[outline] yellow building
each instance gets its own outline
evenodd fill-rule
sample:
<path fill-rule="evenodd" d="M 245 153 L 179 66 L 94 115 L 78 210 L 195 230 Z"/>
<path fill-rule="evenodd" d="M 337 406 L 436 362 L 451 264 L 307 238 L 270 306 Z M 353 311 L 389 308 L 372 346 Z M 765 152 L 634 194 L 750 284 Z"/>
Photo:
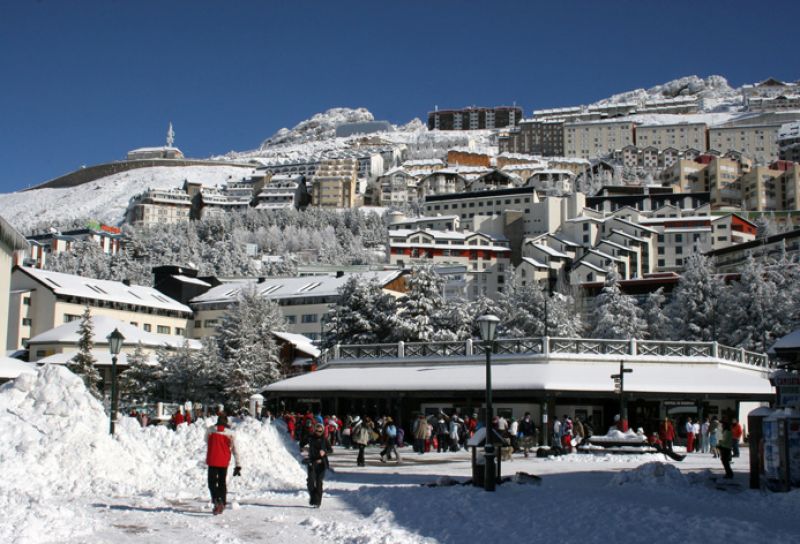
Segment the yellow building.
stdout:
<path fill-rule="evenodd" d="M 107 316 L 129 324 L 144 331 L 167 335 L 186 336 L 192 313 L 190 308 L 162 294 L 154 288 L 113 281 L 95 279 L 25 267 L 18 267 L 13 270 L 11 280 L 11 294 L 9 306 L 7 350 L 21 349 L 28 339 L 61 325 L 79 319 L 87 306 L 93 316 Z"/>
<path fill-rule="evenodd" d="M 564 155 L 568 157 L 575 157 L 587 159 L 601 157 L 609 154 L 615 150 L 634 144 L 634 131 L 635 123 L 630 121 L 594 121 L 592 122 L 582 122 L 568 123 L 564 125 Z"/>
<path fill-rule="evenodd" d="M 319 207 L 328 208 L 351 208 L 355 206 L 356 188 L 356 183 L 358 175 L 358 160 L 354 158 L 346 159 L 327 159 L 322 161 L 313 178 L 312 204 Z"/>

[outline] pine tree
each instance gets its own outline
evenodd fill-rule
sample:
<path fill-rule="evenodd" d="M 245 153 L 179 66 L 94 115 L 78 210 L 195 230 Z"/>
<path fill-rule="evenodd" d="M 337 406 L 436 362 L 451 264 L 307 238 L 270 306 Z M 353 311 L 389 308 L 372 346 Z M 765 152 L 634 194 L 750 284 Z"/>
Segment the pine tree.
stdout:
<path fill-rule="evenodd" d="M 329 315 L 327 330 L 324 332 L 323 345 L 329 347 L 335 344 L 358 344 L 391 342 L 394 335 L 394 321 L 396 310 L 395 299 L 383 290 L 378 281 L 373 279 L 367 281 L 352 275 L 338 290 L 339 296 L 338 304 Z"/>
<path fill-rule="evenodd" d="M 646 338 L 654 340 L 666 340 L 669 333 L 669 319 L 665 312 L 665 304 L 666 298 L 663 293 L 664 289 L 661 287 L 648 295 L 642 306 L 642 314 L 647 326 L 647 331 Z"/>
<path fill-rule="evenodd" d="M 141 344 L 137 344 L 133 352 L 127 355 L 128 368 L 119 376 L 119 383 L 121 395 L 130 399 L 145 401 L 153 400 L 164 377 L 161 365 L 152 363 L 143 351 Z"/>
<path fill-rule="evenodd" d="M 432 339 L 435 341 L 464 341 L 472 336 L 472 328 L 475 317 L 471 314 L 469 306 L 465 301 L 458 299 L 447 300 L 439 310 L 434 315 L 434 331 Z"/>
<path fill-rule="evenodd" d="M 68 366 L 71 371 L 82 378 L 87 388 L 95 397 L 100 398 L 101 396 L 98 386 L 100 379 L 100 375 L 95 365 L 96 361 L 92 353 L 93 345 L 93 326 L 90 311 L 87 306 L 82 315 L 78 331 L 79 337 L 77 353 L 70 362 Z"/>
<path fill-rule="evenodd" d="M 545 295 L 539 283 L 529 282 L 524 285 L 517 279 L 513 268 L 509 274 L 509 280 L 504 291 L 499 294 L 497 303 L 498 311 L 497 315 L 501 320 L 498 329 L 498 336 L 515 338 L 540 336 L 544 335 L 545 301 Z"/>
<path fill-rule="evenodd" d="M 581 335 L 585 327 L 579 310 L 575 301 L 571 295 L 565 294 L 559 292 L 555 292 L 549 297 L 548 308 L 548 326 L 547 331 L 549 336 L 575 338 Z"/>
<path fill-rule="evenodd" d="M 443 280 L 430 266 L 421 266 L 412 270 L 408 283 L 408 293 L 400 299 L 397 318 L 399 339 L 409 342 L 424 342 L 432 340 L 435 330 L 433 316 L 442 307 L 443 301 L 442 292 Z"/>
<path fill-rule="evenodd" d="M 260 391 L 267 385 L 279 379 L 282 373 L 278 356 L 278 349 L 271 332 L 286 330 L 286 324 L 277 304 L 267 299 L 253 286 L 249 286 L 240 292 L 237 302 L 226 311 L 217 330 L 217 343 L 224 381 L 223 391 L 229 401 L 241 405 L 245 404 L 250 395 Z"/>
<path fill-rule="evenodd" d="M 721 314 L 720 301 L 724 286 L 715 275 L 711 264 L 704 255 L 696 253 L 686 259 L 684 271 L 673 293 L 671 301 L 667 307 L 667 314 L 670 320 L 670 336 L 672 340 L 693 341 L 708 341 L 717 340 Z"/>
<path fill-rule="evenodd" d="M 612 268 L 607 275 L 603 290 L 596 298 L 591 318 L 590 338 L 613 339 L 628 339 L 641 337 L 646 328 L 646 324 L 641 317 L 641 311 L 637 305 L 634 298 L 621 292 L 619 286 L 618 275 Z"/>

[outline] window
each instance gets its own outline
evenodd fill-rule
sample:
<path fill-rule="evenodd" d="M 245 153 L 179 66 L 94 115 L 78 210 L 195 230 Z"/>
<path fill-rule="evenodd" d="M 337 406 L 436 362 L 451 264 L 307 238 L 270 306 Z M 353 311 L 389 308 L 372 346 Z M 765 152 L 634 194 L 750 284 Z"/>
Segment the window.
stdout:
<path fill-rule="evenodd" d="M 146 332 L 151 332 L 152 327 L 151 326 L 150 324 L 146 323 L 143 326 L 143 330 Z"/>
<path fill-rule="evenodd" d="M 28 307 L 31 303 L 31 299 L 28 295 L 28 297 L 23 297 L 22 302 L 23 305 L 28 305 Z"/>
<path fill-rule="evenodd" d="M 31 326 L 32 324 L 32 319 L 28 318 L 23 318 L 22 321 L 22 325 L 25 326 Z"/>
<path fill-rule="evenodd" d="M 202 321 L 200 320 L 195 320 L 194 325 L 195 328 L 202 328 Z"/>
<path fill-rule="evenodd" d="M 317 314 L 303 314 L 301 320 L 302 323 L 315 323 L 319 320 Z"/>
<path fill-rule="evenodd" d="M 663 259 L 659 259 L 657 262 L 658 266 L 660 267 L 664 267 L 665 265 L 665 260 Z"/>
<path fill-rule="evenodd" d="M 676 248 L 675 246 L 675 251 L 676 255 L 678 254 L 682 254 L 683 252 L 683 247 L 681 246 L 677 246 Z"/>
<path fill-rule="evenodd" d="M 296 316 L 294 315 L 289 315 L 285 316 L 286 319 L 288 324 L 296 324 Z"/>
<path fill-rule="evenodd" d="M 675 242 L 678 243 L 682 243 L 682 234 L 675 234 Z"/>
<path fill-rule="evenodd" d="M 81 319 L 79 315 L 71 314 L 64 314 L 63 317 L 64 323 L 67 323 Z"/>
<path fill-rule="evenodd" d="M 136 327 L 138 327 L 138 322 L 132 322 L 134 321 L 130 322 L 130 325 Z"/>
<path fill-rule="evenodd" d="M 180 336 L 184 336 L 185 334 L 185 329 L 180 327 L 176 327 L 175 330 L 175 335 Z"/>

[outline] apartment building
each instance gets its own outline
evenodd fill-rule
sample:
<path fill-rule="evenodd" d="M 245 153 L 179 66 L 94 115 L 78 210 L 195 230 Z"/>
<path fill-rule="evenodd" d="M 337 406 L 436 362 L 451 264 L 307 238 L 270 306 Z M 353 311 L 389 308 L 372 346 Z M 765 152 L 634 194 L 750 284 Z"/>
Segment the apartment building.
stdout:
<path fill-rule="evenodd" d="M 90 242 L 96 244 L 102 252 L 111 255 L 117 255 L 122 249 L 124 238 L 119 228 L 90 221 L 85 228 L 75 229 L 67 231 L 59 231 L 53 228 L 49 233 L 34 235 L 27 237 L 29 247 L 22 254 L 21 264 L 38 268 L 43 268 L 48 258 L 63 253 L 71 251 L 77 242 Z"/>
<path fill-rule="evenodd" d="M 681 193 L 673 192 L 673 187 L 646 186 L 640 187 L 630 186 L 605 186 L 600 189 L 595 196 L 586 197 L 586 207 L 605 213 L 611 213 L 626 207 L 645 212 L 651 212 L 668 205 L 674 206 L 680 210 L 693 210 L 709 204 L 709 194 L 705 192 L 693 192 Z"/>
<path fill-rule="evenodd" d="M 512 188 L 426 196 L 424 206 L 426 215 L 447 214 L 460 216 L 462 228 L 475 231 L 478 224 L 487 219 L 498 218 L 508 211 L 521 212 L 524 234 L 529 235 L 542 234 L 555 231 L 568 218 L 578 216 L 585 204 L 585 195 L 578 193 L 563 197 L 550 196 L 540 197 L 535 188 L 531 187 Z"/>
<path fill-rule="evenodd" d="M 127 323 L 144 331 L 167 335 L 186 336 L 192 313 L 190 308 L 170 298 L 153 288 L 120 282 L 94 279 L 26 267 L 16 267 L 12 273 L 11 282 L 11 297 L 9 307 L 7 350 L 20 349 L 28 339 L 63 324 L 79 319 L 87 306 L 93 316 L 107 316 Z"/>
<path fill-rule="evenodd" d="M 640 224 L 653 229 L 658 233 L 657 243 L 656 272 L 681 271 L 687 257 L 696 251 L 703 252 L 735 244 L 744 243 L 755 239 L 757 229 L 755 224 L 735 214 L 728 214 L 720 216 L 709 216 L 659 217 L 643 218 Z"/>
<path fill-rule="evenodd" d="M 174 224 L 189 221 L 192 216 L 192 198 L 184 189 L 150 189 L 143 193 L 132 198 L 129 203 L 126 215 L 126 222 L 135 225 L 148 226 L 158 224 Z"/>
<path fill-rule="evenodd" d="M 778 137 L 779 159 L 787 161 L 800 162 L 800 122 L 786 123 L 780 127 Z"/>
<path fill-rule="evenodd" d="M 592 121 L 590 122 L 569 122 L 564 124 L 564 154 L 569 157 L 577 157 L 587 159 L 592 159 L 608 155 L 616 149 L 635 144 L 634 132 L 635 128 L 635 123 L 631 121 Z"/>
<path fill-rule="evenodd" d="M 750 256 L 763 262 L 779 262 L 784 258 L 797 263 L 800 258 L 800 229 L 796 229 L 748 242 L 715 249 L 706 252 L 706 256 L 710 259 L 717 273 L 733 273 L 741 271 L 742 267 Z"/>
<path fill-rule="evenodd" d="M 476 149 L 459 147 L 448 150 L 447 157 L 447 164 L 450 166 L 469 166 L 489 168 L 495 153 L 487 149 Z"/>
<path fill-rule="evenodd" d="M 703 123 L 688 123 L 663 124 L 649 125 L 644 124 L 636 126 L 635 135 L 636 147 L 645 148 L 651 146 L 659 150 L 670 148 L 679 149 L 693 148 L 702 151 L 708 150 L 707 133 L 707 125 Z"/>
<path fill-rule="evenodd" d="M 800 209 L 800 164 L 788 161 L 777 161 L 767 166 L 756 166 L 741 177 L 740 183 L 742 199 L 742 207 L 749 211 L 788 211 Z"/>
<path fill-rule="evenodd" d="M 27 251 L 28 243 L 22 235 L 0 215 L 0 316 L 9 316 L 9 297 L 11 282 L 11 273 L 15 258 L 15 255 L 19 252 L 23 253 Z M 8 327 L 0 326 L 0 348 L 7 349 L 7 341 Z"/>
<path fill-rule="evenodd" d="M 325 208 L 353 208 L 356 201 L 356 183 L 358 176 L 358 161 L 354 159 L 327 159 L 322 161 L 313 178 L 312 202 L 315 206 Z"/>
<path fill-rule="evenodd" d="M 778 113 L 766 113 L 744 116 L 730 122 L 709 128 L 709 149 L 715 149 L 724 152 L 733 150 L 751 158 L 758 164 L 768 164 L 779 158 L 780 149 L 778 140 L 782 125 L 800 120 L 800 113 L 792 112 L 780 112 Z"/>
<path fill-rule="evenodd" d="M 444 110 L 436 109 L 428 114 L 428 130 L 473 130 L 515 127 L 523 115 L 522 108 L 515 106 L 498 106 L 493 108 L 483 107 L 470 107 L 462 109 Z"/>
<path fill-rule="evenodd" d="M 241 290 L 255 288 L 260 295 L 277 303 L 288 325 L 287 332 L 301 334 L 312 339 L 319 339 L 326 325 L 325 321 L 330 310 L 339 300 L 339 288 L 351 277 L 356 277 L 363 281 L 377 280 L 384 289 L 398 296 L 405 291 L 404 272 L 395 270 L 390 271 L 351 273 L 295 277 L 250 279 L 223 283 L 192 299 L 190 304 L 194 312 L 194 324 L 192 332 L 194 338 L 200 338 L 214 334 L 217 326 L 226 310 L 237 301 Z"/>
<path fill-rule="evenodd" d="M 453 231 L 392 229 L 389 233 L 390 241 L 390 263 L 399 267 L 404 267 L 425 264 L 440 266 L 465 266 L 465 288 L 468 299 L 473 300 L 482 295 L 494 298 L 505 286 L 510 263 L 510 250 L 508 240 L 502 237 L 479 232 L 463 231 L 459 232 Z"/>
<path fill-rule="evenodd" d="M 498 144 L 500 153 L 507 152 L 543 156 L 564 156 L 564 120 L 556 120 L 522 119 L 516 128 L 510 129 L 506 134 L 498 136 Z"/>
<path fill-rule="evenodd" d="M 311 202 L 311 195 L 308 193 L 305 176 L 301 175 L 273 175 L 267 184 L 263 185 L 254 198 L 255 209 L 260 210 L 285 209 L 303 209 Z"/>

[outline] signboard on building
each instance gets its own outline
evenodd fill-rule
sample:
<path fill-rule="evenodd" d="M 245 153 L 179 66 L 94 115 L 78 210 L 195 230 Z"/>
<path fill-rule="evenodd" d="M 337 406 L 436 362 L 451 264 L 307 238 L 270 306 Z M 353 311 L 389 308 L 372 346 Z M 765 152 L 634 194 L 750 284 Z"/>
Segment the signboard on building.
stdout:
<path fill-rule="evenodd" d="M 800 375 L 787 372 L 778 372 L 773 375 L 772 380 L 773 384 L 776 388 L 777 394 L 777 406 L 782 407 L 793 407 L 800 408 Z"/>

